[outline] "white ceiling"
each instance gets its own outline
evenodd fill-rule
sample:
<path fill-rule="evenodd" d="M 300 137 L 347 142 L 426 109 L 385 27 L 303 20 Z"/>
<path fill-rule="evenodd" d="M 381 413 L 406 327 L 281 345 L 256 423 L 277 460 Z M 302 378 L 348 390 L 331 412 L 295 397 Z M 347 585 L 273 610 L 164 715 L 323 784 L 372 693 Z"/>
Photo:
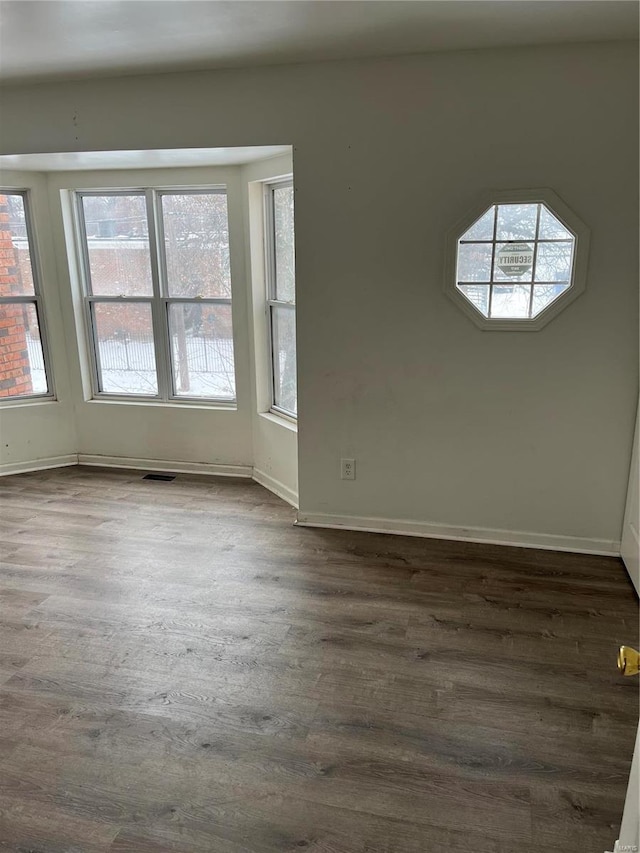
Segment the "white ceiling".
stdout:
<path fill-rule="evenodd" d="M 228 2 L 197 0 L 2 0 L 0 7 L 0 78 L 14 81 L 172 70 L 297 62 L 341 58 L 382 56 L 445 50 L 571 42 L 634 39 L 638 37 L 638 4 L 632 0 L 407 0 L 277 0 L 232 0 Z"/>
<path fill-rule="evenodd" d="M 28 171 L 72 171 L 185 167 L 235 165 L 245 164 L 291 152 L 290 146 L 255 146 L 251 147 L 174 149 L 157 150 L 102 151 L 0 155 L 0 169 L 16 169 Z"/>

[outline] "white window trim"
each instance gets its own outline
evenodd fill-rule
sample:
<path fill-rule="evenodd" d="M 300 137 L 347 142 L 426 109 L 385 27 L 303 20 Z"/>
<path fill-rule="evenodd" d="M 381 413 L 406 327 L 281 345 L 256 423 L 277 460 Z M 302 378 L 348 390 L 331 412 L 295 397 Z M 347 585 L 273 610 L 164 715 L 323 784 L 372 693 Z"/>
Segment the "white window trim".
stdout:
<path fill-rule="evenodd" d="M 228 197 L 228 188 L 221 184 L 208 185 L 150 186 L 87 188 L 71 190 L 74 231 L 74 240 L 82 289 L 83 313 L 85 339 L 90 365 L 91 399 L 95 401 L 212 408 L 237 410 L 237 364 L 234 356 L 236 395 L 232 398 L 177 395 L 173 388 L 171 347 L 168 314 L 169 306 L 175 303 L 222 304 L 232 306 L 232 297 L 201 298 L 197 297 L 171 297 L 162 291 L 166 281 L 166 263 L 161 206 L 161 195 L 177 193 L 192 194 L 221 193 Z M 91 293 L 88 248 L 82 204 L 84 195 L 125 195 L 139 194 L 145 196 L 149 235 L 149 246 L 153 295 L 146 297 L 115 297 L 95 296 Z M 107 302 L 124 302 L 147 303 L 151 305 L 152 324 L 158 391 L 156 395 L 122 394 L 101 391 L 97 344 L 92 313 L 92 304 Z"/>
<path fill-rule="evenodd" d="M 275 227 L 274 223 L 273 196 L 274 189 L 285 187 L 293 187 L 293 175 L 281 179 L 266 181 L 264 185 L 264 233 L 265 255 L 265 307 L 267 334 L 269 386 L 270 412 L 279 417 L 293 424 L 297 424 L 297 415 L 277 405 L 275 401 L 275 363 L 273 351 L 273 337 L 272 308 L 276 306 L 296 312 L 296 302 L 289 303 L 276 299 Z"/>
<path fill-rule="evenodd" d="M 487 331 L 539 331 L 585 291 L 589 252 L 590 230 L 553 190 L 546 188 L 532 189 L 488 191 L 480 196 L 472 208 L 447 232 L 446 243 L 444 289 L 447 294 L 466 315 L 481 329 Z M 485 318 L 456 287 L 457 252 L 459 239 L 490 206 L 502 203 L 544 203 L 550 210 L 575 237 L 574 258 L 570 287 L 533 319 Z"/>
<path fill-rule="evenodd" d="M 55 402 L 56 398 L 47 325 L 45 299 L 42 288 L 42 270 L 38 247 L 38 243 L 34 228 L 32 210 L 32 192 L 29 188 L 21 187 L 10 187 L 2 186 L 0 190 L 0 194 L 11 195 L 22 195 L 25 213 L 25 221 L 34 288 L 34 295 L 0 297 L 0 304 L 34 304 L 38 320 L 38 325 L 43 355 L 44 368 L 48 391 L 44 393 L 23 394 L 10 397 L 0 397 L 0 406 L 8 407 L 41 402 Z"/>

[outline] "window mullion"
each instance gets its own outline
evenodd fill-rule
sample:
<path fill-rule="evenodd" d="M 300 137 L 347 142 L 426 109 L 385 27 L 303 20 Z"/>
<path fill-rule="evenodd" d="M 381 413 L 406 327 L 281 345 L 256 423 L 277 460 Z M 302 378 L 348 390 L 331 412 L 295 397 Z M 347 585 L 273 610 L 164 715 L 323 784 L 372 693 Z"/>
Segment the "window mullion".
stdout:
<path fill-rule="evenodd" d="M 295 303 L 274 299 L 269 299 L 271 300 L 267 300 L 269 306 L 274 306 L 286 309 L 295 310 L 296 307 Z"/>
<path fill-rule="evenodd" d="M 84 298 L 93 303 L 144 303 L 153 305 L 154 298 L 151 296 L 136 295 L 130 296 L 121 295 L 117 296 L 88 295 Z"/>
<path fill-rule="evenodd" d="M 41 299 L 40 295 L 36 293 L 37 294 L 19 295 L 12 295 L 5 297 L 0 297 L 0 304 L 15 304 L 36 303 Z"/>
<path fill-rule="evenodd" d="M 169 338 L 168 333 L 167 308 L 164 298 L 166 291 L 166 285 L 165 266 L 163 262 L 164 242 L 161 238 L 161 219 L 154 190 L 150 189 L 145 191 L 151 261 L 151 271 L 153 287 L 152 317 L 159 397 L 166 402 L 172 397 Z"/>
<path fill-rule="evenodd" d="M 494 211 L 492 233 L 492 242 L 491 265 L 490 271 L 489 294 L 487 309 L 487 317 L 491 318 L 492 314 L 494 289 L 494 275 L 495 265 L 496 245 L 497 231 L 498 203 L 494 207 Z"/>
<path fill-rule="evenodd" d="M 202 304 L 225 305 L 232 305 L 232 298 L 228 297 L 204 297 L 198 296 L 194 297 L 188 296 L 174 296 L 170 297 L 163 297 L 163 300 L 168 304 L 180 304 L 184 303 L 191 304 Z"/>
<path fill-rule="evenodd" d="M 533 259 L 531 279 L 531 287 L 529 296 L 528 313 L 529 320 L 533 315 L 533 303 L 536 274 L 539 238 L 541 210 L 541 205 L 539 202 L 537 206 L 536 217 L 535 235 L 534 242 Z"/>

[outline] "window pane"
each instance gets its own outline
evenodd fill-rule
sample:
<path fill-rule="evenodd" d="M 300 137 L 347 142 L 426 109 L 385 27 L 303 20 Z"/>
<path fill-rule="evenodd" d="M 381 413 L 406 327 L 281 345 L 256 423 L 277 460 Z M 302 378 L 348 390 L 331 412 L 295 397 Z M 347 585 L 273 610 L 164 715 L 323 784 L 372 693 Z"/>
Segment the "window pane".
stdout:
<path fill-rule="evenodd" d="M 145 197 L 141 195 L 104 195 L 100 196 L 82 196 L 90 270 L 91 292 L 96 295 L 150 296 L 153 292 Z"/>
<path fill-rule="evenodd" d="M 227 200 L 226 193 L 198 193 L 194 194 L 162 194 L 161 198 L 169 295 L 176 297 L 231 297 L 231 288 Z"/>
<path fill-rule="evenodd" d="M 459 284 L 458 288 L 473 305 L 486 317 L 488 316 L 489 296 L 489 285 Z"/>
<path fill-rule="evenodd" d="M 490 316 L 494 318 L 510 318 L 515 319 L 528 318 L 529 314 L 529 306 L 531 286 L 527 285 L 513 284 L 515 285 L 493 285 Z"/>
<path fill-rule="evenodd" d="M 539 231 L 539 239 L 571 239 L 574 237 L 557 218 L 543 205 L 541 205 Z"/>
<path fill-rule="evenodd" d="M 534 243 L 496 243 L 494 261 L 494 281 L 531 281 L 534 256 Z"/>
<path fill-rule="evenodd" d="M 497 227 L 497 240 L 506 240 L 535 239 L 538 203 L 526 203 L 524 204 L 500 204 L 498 208 Z"/>
<path fill-rule="evenodd" d="M 540 282 L 568 282 L 570 277 L 572 250 L 573 246 L 572 242 L 556 242 L 546 243 L 542 242 L 538 244 L 535 281 Z"/>
<path fill-rule="evenodd" d="M 547 307 L 553 302 L 563 293 L 568 289 L 569 284 L 553 284 L 551 285 L 534 285 L 533 301 L 532 306 L 532 317 L 534 317 Z"/>
<path fill-rule="evenodd" d="M 93 308 L 100 374 L 99 381 L 101 391 L 114 394 L 157 395 L 157 381 L 151 310 L 150 303 L 94 303 Z"/>
<path fill-rule="evenodd" d="M 492 245 L 483 243 L 467 243 L 459 245 L 458 258 L 457 281 L 460 282 L 491 281 Z"/>
<path fill-rule="evenodd" d="M 14 397 L 47 393 L 48 389 L 36 307 L 34 303 L 1 303 L 0 308 L 0 397 Z"/>
<path fill-rule="evenodd" d="M 230 305 L 213 305 L 194 302 L 190 303 L 170 304 L 169 309 L 169 321 L 172 355 L 173 382 L 176 395 L 181 396 L 235 400 L 235 382 L 232 314 Z"/>
<path fill-rule="evenodd" d="M 493 240 L 493 234 L 495 215 L 495 205 L 493 205 L 464 233 L 460 239 L 465 241 L 482 240 Z"/>
<path fill-rule="evenodd" d="M 294 195 L 292 186 L 285 186 L 273 188 L 275 259 L 276 280 L 275 285 L 275 298 L 281 301 L 295 303 L 295 260 L 294 237 Z"/>
<path fill-rule="evenodd" d="M 0 296 L 35 295 L 32 267 L 28 237 L 24 199 L 22 195 L 9 193 L 0 195 Z"/>
<path fill-rule="evenodd" d="M 274 405 L 292 414 L 297 414 L 296 357 L 295 309 L 274 305 L 271 313 L 272 326 L 273 367 L 274 379 Z"/>

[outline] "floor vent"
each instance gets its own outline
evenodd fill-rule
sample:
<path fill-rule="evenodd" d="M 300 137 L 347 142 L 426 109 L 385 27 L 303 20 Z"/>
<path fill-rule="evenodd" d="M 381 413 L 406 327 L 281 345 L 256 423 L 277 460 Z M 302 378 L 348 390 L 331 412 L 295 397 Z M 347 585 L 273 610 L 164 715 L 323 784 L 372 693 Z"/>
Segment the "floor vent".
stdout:
<path fill-rule="evenodd" d="M 175 479 L 176 475 L 170 474 L 150 473 L 143 476 L 142 479 L 146 480 L 163 481 L 171 481 Z"/>

